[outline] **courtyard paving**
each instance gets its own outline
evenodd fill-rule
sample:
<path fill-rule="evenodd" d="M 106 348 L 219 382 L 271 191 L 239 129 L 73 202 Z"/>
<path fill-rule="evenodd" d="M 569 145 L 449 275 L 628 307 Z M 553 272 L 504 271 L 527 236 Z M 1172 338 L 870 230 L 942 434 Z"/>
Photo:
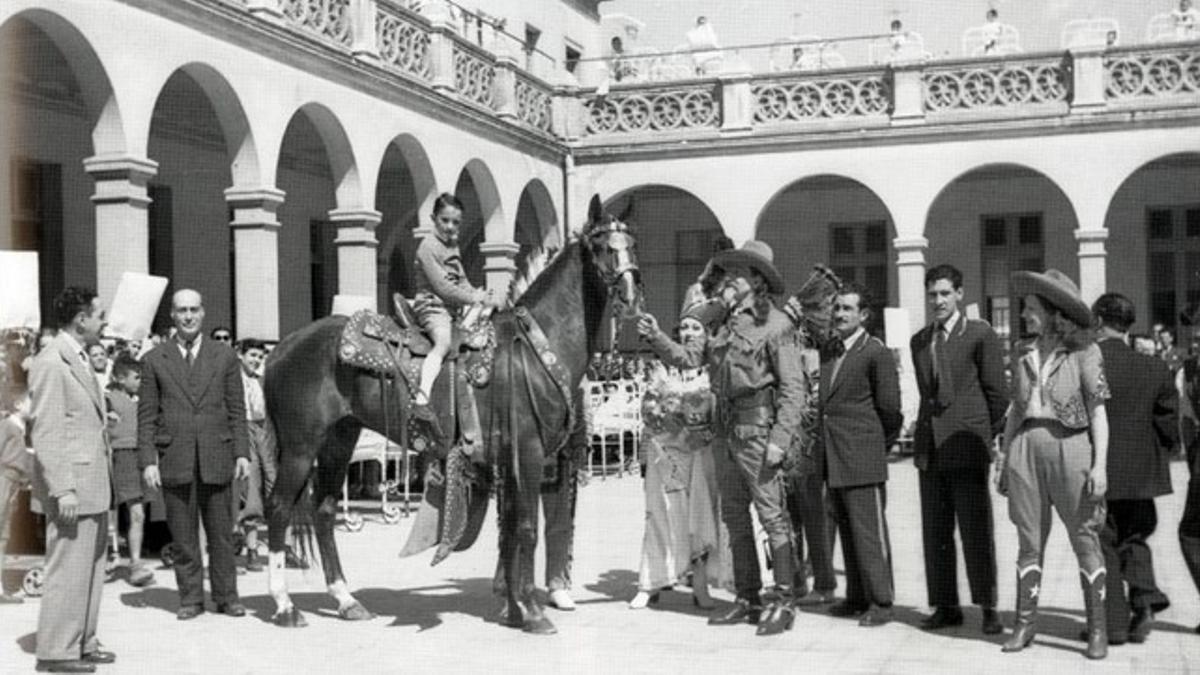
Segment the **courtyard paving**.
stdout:
<path fill-rule="evenodd" d="M 431 568 L 429 554 L 407 559 L 397 557 L 412 521 L 391 525 L 370 518 L 362 532 L 339 531 L 338 539 L 351 589 L 378 617 L 358 624 L 338 620 L 319 571 L 288 571 L 296 603 L 310 617 L 308 628 L 284 631 L 266 622 L 273 608 L 263 572 L 239 577 L 239 587 L 251 614 L 242 620 L 209 614 L 189 622 L 177 622 L 173 575 L 160 569 L 156 586 L 139 590 L 119 581 L 106 585 L 100 633 L 105 646 L 119 654 L 118 663 L 100 668 L 102 673 L 329 673 L 548 672 L 640 672 L 981 673 L 1200 673 L 1200 636 L 1191 631 L 1200 619 L 1200 599 L 1183 565 L 1175 535 L 1187 477 L 1183 463 L 1172 465 L 1175 494 L 1159 500 L 1159 529 L 1152 541 L 1160 584 L 1172 601 L 1147 644 L 1113 647 L 1106 661 L 1088 662 L 1074 637 L 1082 627 L 1082 599 L 1074 560 L 1061 526 L 1057 526 L 1048 546 L 1041 632 L 1033 647 L 1014 656 L 1000 653 L 1002 638 L 978 633 L 978 611 L 968 610 L 965 627 L 932 635 L 914 627 L 926 610 L 915 468 L 908 459 L 891 465 L 888 512 L 894 549 L 898 621 L 882 628 L 866 629 L 818 610 L 801 614 L 791 632 L 773 638 L 757 638 L 751 626 L 710 628 L 685 593 L 665 593 L 657 607 L 633 612 L 625 606 L 634 591 L 643 520 L 641 481 L 635 477 L 595 479 L 580 492 L 574 574 L 578 612 L 547 611 L 560 630 L 555 636 L 531 636 L 494 623 L 498 604 L 489 591 L 497 552 L 493 516 L 475 547 Z M 0 607 L 0 671 L 31 672 L 38 602 L 33 599 L 20 606 Z M 1010 625 L 1014 590 L 1015 534 L 1002 501 L 995 497 L 1002 617 Z M 965 578 L 960 570 L 960 589 L 968 597 Z"/>

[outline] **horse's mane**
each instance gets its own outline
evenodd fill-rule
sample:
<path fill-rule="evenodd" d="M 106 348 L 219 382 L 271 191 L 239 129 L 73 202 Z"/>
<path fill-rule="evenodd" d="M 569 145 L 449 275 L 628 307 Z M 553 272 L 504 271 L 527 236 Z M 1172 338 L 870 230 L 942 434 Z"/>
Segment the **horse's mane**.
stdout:
<path fill-rule="evenodd" d="M 582 239 L 578 233 L 572 233 L 564 247 L 539 247 L 533 250 L 527 257 L 525 263 L 525 269 L 511 281 L 509 291 L 509 305 L 515 305 L 533 286 L 535 281 L 558 260 L 563 256 L 568 248 Z"/>

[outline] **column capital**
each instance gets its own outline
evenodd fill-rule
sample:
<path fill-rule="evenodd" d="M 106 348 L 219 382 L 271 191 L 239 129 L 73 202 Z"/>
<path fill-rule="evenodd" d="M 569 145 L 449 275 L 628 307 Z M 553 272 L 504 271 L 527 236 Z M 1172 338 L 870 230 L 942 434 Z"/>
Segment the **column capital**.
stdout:
<path fill-rule="evenodd" d="M 381 222 L 382 214 L 377 210 L 361 208 L 341 208 L 328 211 L 329 219 L 339 227 L 355 227 L 360 226 L 372 230 Z"/>
<path fill-rule="evenodd" d="M 479 245 L 480 252 L 485 258 L 484 271 L 500 270 L 515 270 L 515 258 L 520 249 L 520 245 L 514 242 L 484 242 Z"/>
<path fill-rule="evenodd" d="M 925 265 L 925 253 L 928 247 L 929 241 L 924 237 L 913 237 L 909 238 L 895 238 L 892 243 L 894 249 L 896 253 L 898 266 L 921 265 Z"/>
<path fill-rule="evenodd" d="M 95 180 L 95 192 L 90 199 L 96 204 L 115 203 L 126 203 L 145 208 L 150 202 L 146 188 L 149 179 L 157 174 L 158 164 L 152 160 L 126 155 L 99 155 L 83 159 L 84 170 Z"/>
<path fill-rule="evenodd" d="M 224 190 L 225 201 L 233 211 L 233 219 L 229 226 L 234 229 L 267 229 L 276 230 L 281 227 L 276 215 L 278 207 L 284 202 L 285 192 L 273 187 L 259 187 L 235 186 Z"/>
<path fill-rule="evenodd" d="M 1109 237 L 1109 233 L 1107 229 L 1080 229 L 1074 231 L 1075 238 L 1078 243 L 1078 257 L 1083 258 L 1106 257 L 1106 241 Z"/>
<path fill-rule="evenodd" d="M 157 175 L 158 163 L 147 158 L 136 157 L 131 155 L 111 154 L 105 154 L 88 157 L 83 159 L 84 170 L 97 180 L 127 180 L 143 185 L 151 178 Z"/>

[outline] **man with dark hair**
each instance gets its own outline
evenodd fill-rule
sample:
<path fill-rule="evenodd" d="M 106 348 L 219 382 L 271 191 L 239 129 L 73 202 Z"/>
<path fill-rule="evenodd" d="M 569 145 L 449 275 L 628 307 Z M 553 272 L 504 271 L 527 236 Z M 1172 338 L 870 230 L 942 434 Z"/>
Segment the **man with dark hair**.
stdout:
<path fill-rule="evenodd" d="M 891 352 L 882 342 L 867 333 L 863 324 L 869 319 L 871 298 L 864 286 L 849 282 L 840 289 L 834 303 L 833 322 L 839 339 L 832 340 L 822 355 L 819 392 L 821 429 L 817 442 L 829 495 L 831 513 L 841 535 L 846 574 L 846 599 L 830 608 L 830 615 L 842 617 L 861 616 L 859 624 L 868 628 L 890 622 L 894 597 L 891 552 L 885 513 L 887 469 L 886 454 L 900 432 L 902 418 L 897 366 Z"/>
<path fill-rule="evenodd" d="M 184 288 L 172 296 L 171 316 L 176 328 L 174 337 L 161 343 L 146 355 L 143 365 L 143 379 L 138 411 L 139 465 L 149 488 L 162 486 L 168 524 L 177 556 L 175 570 L 180 599 L 177 619 L 190 620 L 204 612 L 203 571 L 199 538 L 199 522 L 202 518 L 210 549 L 211 593 L 218 612 L 238 618 L 247 612 L 238 597 L 232 535 L 232 481 L 247 478 L 250 466 L 240 362 L 230 347 L 218 341 L 202 339 L 202 326 L 205 313 L 200 293 Z"/>
<path fill-rule="evenodd" d="M 228 327 L 219 325 L 210 332 L 210 337 L 215 341 L 224 343 L 232 347 L 233 339 L 232 331 Z"/>
<path fill-rule="evenodd" d="M 957 559 L 954 533 L 957 520 L 973 602 L 982 608 L 982 630 L 986 635 L 1003 632 L 995 608 L 997 600 L 997 577 L 993 519 L 988 482 L 993 438 L 1002 431 L 1004 414 L 1008 404 L 1000 339 L 987 323 L 962 316 L 963 282 L 961 271 L 950 265 L 937 265 L 926 272 L 925 287 L 932 322 L 913 336 L 910 345 L 920 398 L 918 418 L 914 434 L 914 462 L 918 469 L 926 584 L 929 604 L 935 611 L 921 622 L 924 629 L 934 630 L 963 624 L 957 585 Z"/>
<path fill-rule="evenodd" d="M 47 517 L 45 585 L 38 620 L 36 669 L 40 672 L 94 672 L 96 663 L 113 663 L 115 654 L 102 650 L 96 636 L 99 608 L 104 584 L 111 485 L 106 432 L 106 413 L 103 395 L 89 365 L 83 345 L 98 338 L 105 323 L 105 312 L 94 290 L 68 286 L 54 300 L 54 315 L 61 330 L 33 361 L 30 377 L 32 443 L 35 450 L 33 486 L 35 498 L 43 505 Z"/>
<path fill-rule="evenodd" d="M 1134 352 L 1125 341 L 1136 318 L 1134 304 L 1118 293 L 1108 293 L 1098 298 L 1091 309 L 1100 322 L 1098 338 L 1111 395 L 1106 407 L 1109 419 L 1107 518 L 1099 537 L 1108 572 L 1105 602 L 1109 644 L 1143 643 L 1149 635 L 1155 614 L 1168 608 L 1169 600 L 1156 586 L 1148 539 L 1157 527 L 1155 498 L 1172 492 L 1168 456 L 1177 441 L 1178 394 L 1169 367 L 1160 359 Z"/>

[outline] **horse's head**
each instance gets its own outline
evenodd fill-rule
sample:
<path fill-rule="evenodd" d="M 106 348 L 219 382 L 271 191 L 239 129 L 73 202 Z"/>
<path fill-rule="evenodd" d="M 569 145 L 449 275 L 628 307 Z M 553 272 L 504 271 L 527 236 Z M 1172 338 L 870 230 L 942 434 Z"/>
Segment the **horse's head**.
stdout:
<path fill-rule="evenodd" d="M 617 303 L 614 312 L 626 317 L 637 316 L 642 310 L 640 275 L 636 254 L 636 241 L 629 225 L 624 221 L 604 212 L 598 195 L 591 198 L 588 223 L 582 234 L 583 242 L 609 291 L 610 298 Z"/>

